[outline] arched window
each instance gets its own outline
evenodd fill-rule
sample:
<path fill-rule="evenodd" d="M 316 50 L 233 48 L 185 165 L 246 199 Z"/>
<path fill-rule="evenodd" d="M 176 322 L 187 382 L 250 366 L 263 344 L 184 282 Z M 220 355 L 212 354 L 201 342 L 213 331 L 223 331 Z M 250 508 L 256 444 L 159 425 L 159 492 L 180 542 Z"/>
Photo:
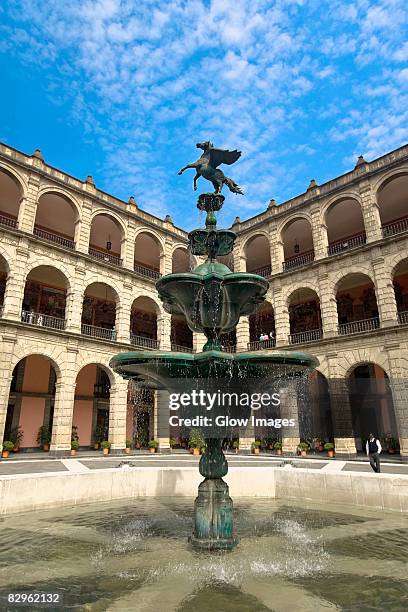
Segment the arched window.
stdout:
<path fill-rule="evenodd" d="M 116 340 L 116 308 L 118 300 L 116 292 L 107 284 L 95 282 L 88 286 L 85 291 L 83 303 L 82 316 L 82 334 L 89 336 L 113 341 Z"/>
<path fill-rule="evenodd" d="M 325 217 L 327 229 L 329 246 L 328 247 L 328 254 L 333 255 L 355 248 L 366 243 L 366 236 L 362 211 L 360 204 L 355 199 L 347 198 L 335 202 L 327 211 Z"/>
<path fill-rule="evenodd" d="M 137 235 L 135 243 L 134 260 L 134 271 L 146 278 L 156 279 L 160 277 L 160 265 L 161 247 L 157 238 L 148 232 L 142 232 Z"/>
<path fill-rule="evenodd" d="M 89 250 L 90 255 L 100 260 L 114 265 L 121 266 L 123 262 L 121 256 L 122 244 L 124 237 L 123 230 L 118 221 L 110 215 L 101 213 L 97 215 L 93 218 L 91 226 Z"/>
<path fill-rule="evenodd" d="M 360 273 L 347 274 L 338 284 L 336 295 L 339 329 L 339 334 L 344 335 L 377 329 L 380 325 L 376 295 L 374 285 L 372 281 L 367 275 Z"/>
<path fill-rule="evenodd" d="M 299 288 L 291 294 L 288 303 L 290 329 L 289 344 L 295 344 L 320 340 L 322 337 L 322 327 L 320 307 L 320 301 L 316 292 L 308 288 Z"/>
<path fill-rule="evenodd" d="M 299 218 L 288 222 L 282 231 L 282 239 L 284 254 L 283 270 L 289 270 L 306 265 L 314 260 L 314 251 L 312 231 L 309 221 L 303 218 Z"/>
<path fill-rule="evenodd" d="M 157 324 L 158 306 L 150 297 L 140 296 L 134 300 L 131 311 L 130 324 L 130 340 L 133 345 L 142 348 L 158 348 L 159 344 L 158 339 Z"/>
<path fill-rule="evenodd" d="M 265 277 L 269 277 L 271 273 L 270 245 L 268 239 L 263 235 L 256 235 L 248 240 L 245 246 L 246 267 L 246 271 L 258 274 Z"/>
<path fill-rule="evenodd" d="M 46 193 L 41 196 L 38 201 L 34 228 L 34 234 L 39 237 L 48 241 L 53 242 L 68 249 L 75 249 L 75 228 L 78 217 L 77 211 L 73 203 L 67 198 L 57 193 Z"/>
<path fill-rule="evenodd" d="M 22 322 L 38 326 L 59 329 L 65 329 L 66 305 L 66 300 L 68 285 L 68 281 L 62 272 L 51 266 L 44 265 L 37 267 L 30 271 L 26 279 L 21 318 Z"/>

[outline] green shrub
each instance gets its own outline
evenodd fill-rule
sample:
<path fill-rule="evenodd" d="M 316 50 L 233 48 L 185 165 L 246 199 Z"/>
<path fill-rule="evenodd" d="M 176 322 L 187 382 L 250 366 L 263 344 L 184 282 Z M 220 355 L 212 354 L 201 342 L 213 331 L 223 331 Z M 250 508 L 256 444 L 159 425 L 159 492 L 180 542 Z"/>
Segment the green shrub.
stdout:
<path fill-rule="evenodd" d="M 175 438 L 170 438 L 169 443 L 171 448 L 174 448 L 176 446 L 177 442 Z"/>
<path fill-rule="evenodd" d="M 275 441 L 274 448 L 276 450 L 282 450 L 282 442 L 277 441 L 276 443 Z"/>
<path fill-rule="evenodd" d="M 104 434 L 104 430 L 103 426 L 99 425 L 98 424 L 95 428 L 94 435 L 94 441 L 100 443 L 102 442 Z"/>
<path fill-rule="evenodd" d="M 14 442 L 8 440 L 3 442 L 3 450 L 6 451 L 12 451 L 14 447 Z"/>
<path fill-rule="evenodd" d="M 46 444 L 50 444 L 51 440 L 51 433 L 50 429 L 48 425 L 44 425 L 39 428 L 36 440 L 38 444 L 42 446 Z"/>
<path fill-rule="evenodd" d="M 101 442 L 101 448 L 104 449 L 110 449 L 111 445 L 112 444 L 108 441 L 106 440 Z"/>
<path fill-rule="evenodd" d="M 308 451 L 310 448 L 309 444 L 305 442 L 300 442 L 298 446 L 298 449 L 302 451 Z"/>
<path fill-rule="evenodd" d="M 259 440 L 255 440 L 251 445 L 252 450 L 253 449 L 262 447 L 261 446 L 261 441 Z"/>
<path fill-rule="evenodd" d="M 149 441 L 148 446 L 149 448 L 153 448 L 157 449 L 159 446 L 159 442 L 156 440 L 153 439 Z"/>
<path fill-rule="evenodd" d="M 126 441 L 126 448 L 131 448 L 132 446 L 132 440 L 128 439 Z"/>
<path fill-rule="evenodd" d="M 238 449 L 239 447 L 239 440 L 234 440 L 232 444 L 232 446 L 234 449 Z"/>
<path fill-rule="evenodd" d="M 76 426 L 72 426 L 71 437 L 71 441 L 78 441 L 79 439 L 78 431 L 78 427 Z"/>
<path fill-rule="evenodd" d="M 14 447 L 18 447 L 20 444 L 24 436 L 24 432 L 20 426 L 17 426 L 12 429 L 10 433 L 10 441 L 14 442 Z"/>
<path fill-rule="evenodd" d="M 189 437 L 189 447 L 192 448 L 196 448 L 201 449 L 204 445 L 205 447 L 205 442 L 199 430 L 197 429 L 191 429 Z"/>
<path fill-rule="evenodd" d="M 328 442 L 324 444 L 324 450 L 327 451 L 334 450 L 334 444 L 329 442 Z"/>
<path fill-rule="evenodd" d="M 79 441 L 77 440 L 71 440 L 71 450 L 78 450 L 79 446 Z"/>

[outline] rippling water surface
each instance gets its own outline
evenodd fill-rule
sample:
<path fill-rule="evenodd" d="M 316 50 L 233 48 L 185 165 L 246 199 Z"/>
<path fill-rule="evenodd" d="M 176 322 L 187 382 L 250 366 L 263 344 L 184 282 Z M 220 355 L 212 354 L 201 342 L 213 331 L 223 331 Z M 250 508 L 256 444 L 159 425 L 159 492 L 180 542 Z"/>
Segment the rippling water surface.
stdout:
<path fill-rule="evenodd" d="M 408 611 L 408 517 L 400 515 L 355 509 L 325 506 L 321 504 L 303 506 L 263 499 L 242 500 L 235 502 L 235 526 L 241 542 L 234 551 L 227 553 L 199 553 L 191 549 L 187 541 L 192 529 L 192 500 L 159 498 L 114 502 L 21 514 L 2 518 L 0 524 L 0 610 L 26 610 L 31 608 L 6 605 L 4 597 L 10 592 L 25 591 L 58 592 L 63 596 L 63 607 L 53 609 L 100 611 L 152 610 L 190 612 L 260 612 L 268 610 L 279 612 L 329 610 Z"/>

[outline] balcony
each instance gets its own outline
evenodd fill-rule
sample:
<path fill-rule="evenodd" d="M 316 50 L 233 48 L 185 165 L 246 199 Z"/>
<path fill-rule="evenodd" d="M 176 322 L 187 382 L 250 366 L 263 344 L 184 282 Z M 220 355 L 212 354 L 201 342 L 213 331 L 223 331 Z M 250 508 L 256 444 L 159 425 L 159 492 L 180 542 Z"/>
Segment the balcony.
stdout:
<path fill-rule="evenodd" d="M 310 251 L 303 254 L 294 256 L 288 259 L 283 262 L 283 270 L 286 271 L 292 270 L 297 268 L 302 267 L 314 261 L 314 251 Z"/>
<path fill-rule="evenodd" d="M 339 324 L 338 329 L 339 335 L 347 335 L 351 334 L 362 333 L 380 328 L 380 322 L 378 317 L 357 321 L 341 324 Z"/>
<path fill-rule="evenodd" d="M 134 271 L 141 276 L 155 280 L 159 279 L 161 275 L 159 271 L 142 265 L 135 262 L 134 265 Z"/>
<path fill-rule="evenodd" d="M 273 338 L 263 341 L 257 341 L 249 342 L 247 345 L 247 350 L 250 351 L 256 351 L 268 349 L 273 348 L 276 346 L 276 340 L 277 339 Z"/>
<path fill-rule="evenodd" d="M 37 313 L 23 310 L 21 314 L 21 322 L 33 325 L 48 328 L 63 330 L 65 329 L 65 319 L 51 316 L 40 313 Z"/>
<path fill-rule="evenodd" d="M 171 351 L 177 352 L 192 353 L 194 352 L 193 348 L 191 347 L 186 346 L 172 343 L 171 346 Z"/>
<path fill-rule="evenodd" d="M 70 250 L 75 250 L 75 243 L 71 240 L 60 235 L 56 234 L 35 226 L 33 232 L 34 235 L 40 238 L 56 244 Z"/>
<path fill-rule="evenodd" d="M 408 231 L 408 217 L 403 218 L 382 226 L 382 233 L 384 238 L 398 234 L 403 232 Z"/>
<path fill-rule="evenodd" d="M 81 323 L 81 333 L 84 335 L 105 340 L 112 341 L 116 341 L 116 333 L 115 329 L 103 328 L 90 325 Z"/>
<path fill-rule="evenodd" d="M 329 244 L 328 249 L 328 255 L 335 255 L 343 252 L 354 249 L 362 245 L 366 244 L 366 233 L 362 233 L 357 235 L 351 236 L 335 242 Z"/>
<path fill-rule="evenodd" d="M 231 353 L 235 353 L 236 351 L 236 345 L 224 345 L 226 346 L 221 346 L 221 350 L 222 352 Z"/>
<path fill-rule="evenodd" d="M 270 265 L 253 270 L 251 270 L 250 273 L 259 275 L 265 277 L 263 278 L 267 278 L 271 276 L 272 270 Z"/>
<path fill-rule="evenodd" d="M 123 264 L 123 260 L 119 257 L 111 254 L 106 251 L 101 251 L 92 247 L 89 247 L 89 255 L 101 261 L 117 266 L 121 267 Z"/>
<path fill-rule="evenodd" d="M 16 228 L 17 226 L 17 219 L 0 214 L 0 225 L 7 226 L 7 227 Z"/>
<path fill-rule="evenodd" d="M 401 311 L 403 312 L 398 312 L 398 320 L 399 324 L 408 324 L 408 311 Z"/>
<path fill-rule="evenodd" d="M 302 332 L 290 334 L 288 338 L 290 344 L 301 344 L 305 343 L 318 341 L 322 338 L 323 334 L 321 329 L 317 329 L 313 330 L 310 330 Z"/>
<path fill-rule="evenodd" d="M 147 338 L 149 337 L 144 337 L 133 334 L 131 334 L 130 337 L 130 342 L 132 345 L 140 348 L 157 349 L 159 348 L 159 342 L 157 339 Z"/>

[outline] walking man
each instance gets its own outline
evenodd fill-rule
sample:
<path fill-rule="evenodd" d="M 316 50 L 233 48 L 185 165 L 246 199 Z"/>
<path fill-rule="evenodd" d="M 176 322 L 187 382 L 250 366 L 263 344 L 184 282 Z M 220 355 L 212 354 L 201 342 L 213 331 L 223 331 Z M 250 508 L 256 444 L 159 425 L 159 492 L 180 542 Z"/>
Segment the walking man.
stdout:
<path fill-rule="evenodd" d="M 382 450 L 381 444 L 379 440 L 375 438 L 371 432 L 366 444 L 366 451 L 369 458 L 370 464 L 375 473 L 380 473 L 380 454 Z"/>

